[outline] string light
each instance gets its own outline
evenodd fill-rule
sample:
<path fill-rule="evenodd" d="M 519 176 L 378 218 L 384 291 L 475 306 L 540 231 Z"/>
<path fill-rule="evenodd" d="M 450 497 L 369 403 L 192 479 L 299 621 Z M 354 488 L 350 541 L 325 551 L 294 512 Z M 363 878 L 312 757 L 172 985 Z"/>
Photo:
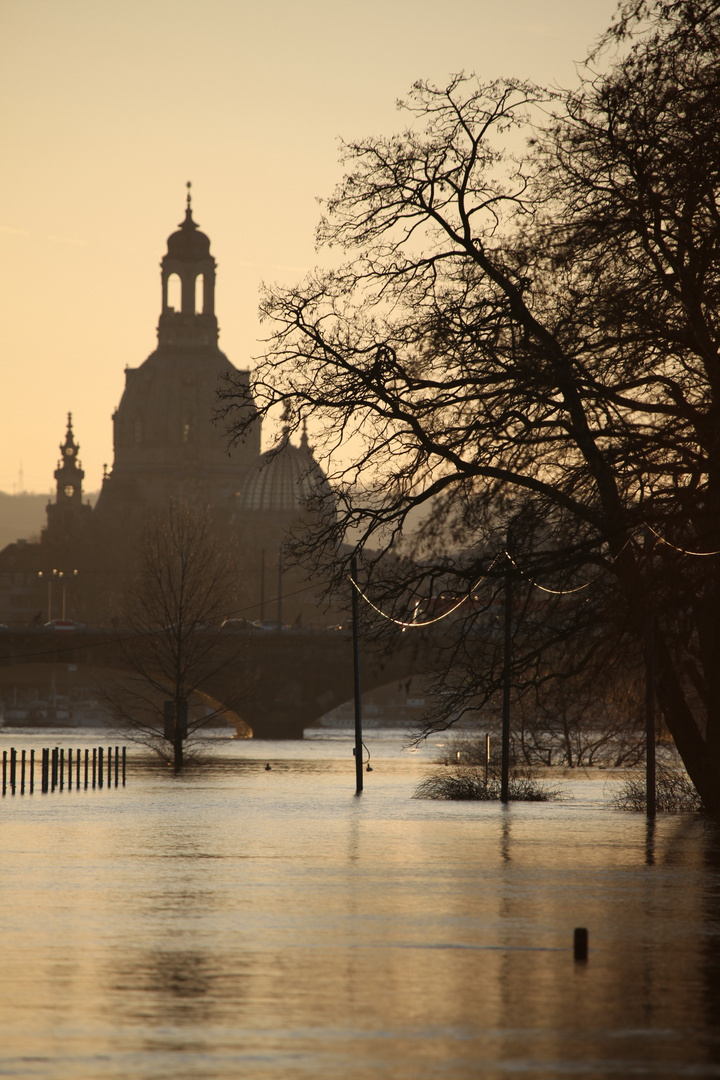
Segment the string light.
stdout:
<path fill-rule="evenodd" d="M 696 557 L 704 557 L 720 555 L 720 550 L 707 552 L 697 552 L 688 550 L 681 548 L 665 539 L 650 526 L 645 521 L 644 525 L 660 542 L 674 550 L 684 555 Z"/>
<path fill-rule="evenodd" d="M 474 592 L 487 577 L 500 557 L 496 556 L 488 570 L 464 596 L 446 612 L 430 620 L 418 621 L 405 621 L 397 619 L 383 611 L 364 593 L 352 576 L 348 574 L 348 579 L 361 597 L 375 612 L 388 621 L 404 629 L 419 628 L 433 625 L 448 617 L 469 600 Z"/>

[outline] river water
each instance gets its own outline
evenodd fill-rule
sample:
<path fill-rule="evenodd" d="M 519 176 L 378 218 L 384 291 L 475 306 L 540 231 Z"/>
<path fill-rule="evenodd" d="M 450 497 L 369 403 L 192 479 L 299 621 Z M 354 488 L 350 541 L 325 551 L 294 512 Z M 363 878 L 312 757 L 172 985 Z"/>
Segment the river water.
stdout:
<path fill-rule="evenodd" d="M 208 742 L 208 763 L 181 776 L 144 767 L 130 747 L 126 788 L 5 796 L 0 807 L 1 879 L 0 1076 L 58 1078 L 318 1080 L 606 1077 L 720 1077 L 720 834 L 697 815 L 661 816 L 652 830 L 642 816 L 608 810 L 603 779 L 574 779 L 563 803 L 510 805 L 420 801 L 410 797 L 438 750 L 433 745 L 413 755 L 391 731 L 367 732 L 373 767 L 361 797 L 355 797 L 350 734 L 336 731 L 293 743 Z M 108 745 L 100 732 L 4 733 L 0 747 Z M 573 960 L 572 937 L 576 925 L 589 928 L 590 954 L 586 963 Z"/>

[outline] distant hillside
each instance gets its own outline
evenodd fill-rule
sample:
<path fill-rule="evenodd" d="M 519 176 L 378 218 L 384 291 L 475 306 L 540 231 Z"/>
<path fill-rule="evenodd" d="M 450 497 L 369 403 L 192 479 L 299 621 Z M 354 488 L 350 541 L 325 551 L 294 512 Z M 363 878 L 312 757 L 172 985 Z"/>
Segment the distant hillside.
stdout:
<path fill-rule="evenodd" d="M 30 540 L 38 538 L 46 523 L 46 506 L 51 497 L 47 494 L 23 493 L 13 495 L 0 491 L 0 551 L 8 544 L 20 539 Z M 85 498 L 94 504 L 97 493 L 90 493 Z"/>

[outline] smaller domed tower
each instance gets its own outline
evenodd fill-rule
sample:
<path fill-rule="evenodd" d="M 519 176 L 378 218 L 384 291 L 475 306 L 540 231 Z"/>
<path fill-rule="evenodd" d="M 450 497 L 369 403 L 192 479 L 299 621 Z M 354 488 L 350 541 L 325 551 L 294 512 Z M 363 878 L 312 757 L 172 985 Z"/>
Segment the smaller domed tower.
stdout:
<path fill-rule="evenodd" d="M 85 475 L 78 458 L 79 445 L 75 441 L 72 424 L 72 414 L 68 412 L 67 429 L 64 442 L 60 444 L 61 458 L 54 473 L 56 484 L 55 502 L 50 502 L 47 507 L 47 527 L 43 534 L 43 541 L 55 542 L 67 540 L 76 537 L 85 523 L 89 520 L 91 509 L 90 504 L 82 504 L 82 483 Z"/>

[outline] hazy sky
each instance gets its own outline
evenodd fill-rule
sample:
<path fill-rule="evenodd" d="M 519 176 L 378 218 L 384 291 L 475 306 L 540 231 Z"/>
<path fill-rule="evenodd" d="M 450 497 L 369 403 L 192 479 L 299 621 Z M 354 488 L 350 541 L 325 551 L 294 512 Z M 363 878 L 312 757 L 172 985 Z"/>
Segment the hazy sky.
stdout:
<path fill-rule="evenodd" d="M 394 104 L 418 77 L 439 81 L 461 68 L 486 77 L 514 75 L 567 86 L 575 81 L 576 64 L 610 20 L 617 0 L 366 0 L 361 5 L 325 0 L 245 2 L 227 0 L 0 0 L 0 63 L 3 164 L 0 182 L 1 305 L 0 432 L 0 490 L 19 490 L 21 466 L 26 490 L 50 491 L 67 412 L 72 410 L 88 491 L 99 488 L 103 463 L 112 464 L 112 413 L 121 398 L 125 366 L 137 367 L 153 349 L 160 306 L 159 264 L 168 236 L 183 218 L 186 179 L 192 180 L 195 219 L 210 237 L 218 268 L 216 306 L 221 330 L 220 345 L 237 367 L 248 367 L 262 349 L 256 313 L 259 282 L 295 279 L 322 258 L 313 248 L 319 197 L 328 194 L 339 177 L 337 137 L 390 132 L 400 125 Z"/>

